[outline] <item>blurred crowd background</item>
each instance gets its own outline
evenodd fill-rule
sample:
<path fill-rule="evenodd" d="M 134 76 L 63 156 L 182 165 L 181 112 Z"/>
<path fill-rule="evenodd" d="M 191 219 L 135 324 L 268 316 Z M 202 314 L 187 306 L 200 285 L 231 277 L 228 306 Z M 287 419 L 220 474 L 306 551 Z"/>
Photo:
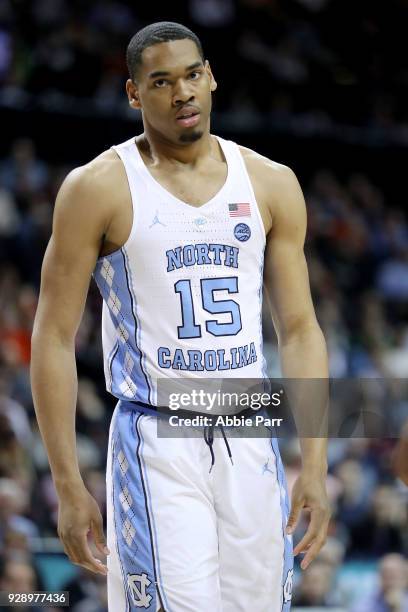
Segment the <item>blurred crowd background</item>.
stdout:
<path fill-rule="evenodd" d="M 69 589 L 73 612 L 103 612 L 107 611 L 105 581 L 69 564 L 56 537 L 57 500 L 35 420 L 29 383 L 30 337 L 38 297 L 41 262 L 51 233 L 53 205 L 58 188 L 69 170 L 141 130 L 140 116 L 130 113 L 124 91 L 126 73 L 124 50 L 134 31 L 152 21 L 168 19 L 182 21 L 200 35 L 219 84 L 214 111 L 214 130 L 293 168 L 301 180 L 308 207 L 307 255 L 312 289 L 318 316 L 328 342 L 331 376 L 338 378 L 408 378 L 408 223 L 405 196 L 405 168 L 408 143 L 408 57 L 405 40 L 408 0 L 390 0 L 386 3 L 359 1 L 348 8 L 339 0 L 189 0 L 160 10 L 155 3 L 133 3 L 116 0 L 87 1 L 71 0 L 0 0 L 0 107 L 3 137 L 0 143 L 0 590 Z M 408 611 L 408 551 L 407 488 L 394 475 L 390 462 L 396 440 L 355 438 L 330 440 L 328 489 L 333 508 L 328 541 L 317 559 L 306 572 L 295 571 L 294 606 L 377 612 Z M 80 463 L 85 482 L 105 513 L 104 476 L 108 426 L 115 401 L 104 392 L 100 330 L 101 300 L 93 282 L 76 343 L 79 379 L 77 431 Z M 281 446 L 290 486 L 301 468 L 298 441 L 282 440 Z M 278 374 L 276 342 L 270 319 L 264 314 L 265 350 L 271 375 Z M 408 393 L 395 393 L 388 410 L 407 409 Z"/>

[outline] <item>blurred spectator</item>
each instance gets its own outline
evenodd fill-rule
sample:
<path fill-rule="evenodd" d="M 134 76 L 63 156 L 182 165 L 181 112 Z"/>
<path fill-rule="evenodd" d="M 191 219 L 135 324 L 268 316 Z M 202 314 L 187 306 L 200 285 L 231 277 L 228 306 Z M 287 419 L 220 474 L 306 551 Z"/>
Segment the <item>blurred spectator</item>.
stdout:
<path fill-rule="evenodd" d="M 396 554 L 389 554 L 382 558 L 379 567 L 379 587 L 372 595 L 362 600 L 358 600 L 356 604 L 353 608 L 353 612 L 405 612 L 408 608 L 408 565 L 406 560 L 403 556 Z"/>
<path fill-rule="evenodd" d="M 249 100 L 255 109 L 270 113 L 279 127 L 307 133 L 322 130 L 332 134 L 334 124 L 360 128 L 360 137 L 371 128 L 371 139 L 391 139 L 406 143 L 407 103 L 403 84 L 406 78 L 403 41 L 408 8 L 405 2 L 393 2 L 391 7 L 365 2 L 354 6 L 352 25 L 341 3 L 331 0 L 240 0 L 187 0 L 158 15 L 152 7 L 118 0 L 107 0 L 78 6 L 65 0 L 35 0 L 29 4 L 2 2 L 0 16 L 0 73 L 6 99 L 18 103 L 33 94 L 50 109 L 64 100 L 70 105 L 74 99 L 93 99 L 97 108 L 122 110 L 123 106 L 118 94 L 127 76 L 123 50 L 134 32 L 150 21 L 169 18 L 181 21 L 202 35 L 206 54 L 212 63 L 225 89 L 218 106 L 224 110 L 233 110 L 235 101 L 240 100 L 242 106 Z M 392 85 L 400 84 L 398 101 L 388 92 Z M 234 69 L 245 75 L 245 79 L 235 79 Z M 347 45 L 338 33 L 347 30 Z M 269 87 L 259 87 L 267 78 Z M 342 136 L 341 128 L 336 135 Z"/>
<path fill-rule="evenodd" d="M 335 574 L 332 567 L 316 559 L 310 567 L 302 573 L 300 582 L 294 592 L 293 606 L 304 607 L 337 607 L 343 603 L 338 600 L 339 592 L 334 588 Z"/>
<path fill-rule="evenodd" d="M 30 139 L 19 139 L 14 142 L 11 152 L 10 157 L 1 164 L 0 169 L 0 183 L 11 192 L 17 194 L 17 196 L 40 191 L 45 187 L 48 177 L 48 170 L 45 163 L 37 159 L 34 144 Z"/>
<path fill-rule="evenodd" d="M 407 507 L 401 494 L 392 485 L 381 485 L 375 489 L 370 500 L 370 506 L 367 514 L 360 515 L 358 520 L 350 527 L 350 532 L 354 551 L 356 555 L 378 557 L 390 551 L 403 553 L 406 545 L 404 536 L 408 522 L 407 513 Z"/>
<path fill-rule="evenodd" d="M 365 519 L 370 503 L 370 495 L 373 484 L 367 476 L 366 469 L 356 460 L 349 459 L 342 462 L 336 469 L 336 473 L 343 487 L 342 493 L 338 502 L 337 512 L 340 517 L 342 522 L 349 528 Z"/>
<path fill-rule="evenodd" d="M 408 300 L 408 247 L 403 250 L 395 251 L 391 259 L 388 260 L 379 268 L 377 280 L 377 285 L 380 292 L 387 300 L 404 301 Z"/>
<path fill-rule="evenodd" d="M 0 551 L 1 549 L 1 544 L 7 541 L 11 534 L 19 534 L 28 540 L 39 535 L 37 526 L 29 519 L 23 515 L 29 508 L 29 503 L 30 499 L 28 493 L 13 480 L 9 478 L 0 478 Z M 25 547 L 24 540 L 17 540 L 22 542 Z"/>
<path fill-rule="evenodd" d="M 13 237 L 17 231 L 20 221 L 20 219 L 12 192 L 0 186 L 0 236 L 2 240 Z"/>
<path fill-rule="evenodd" d="M 35 592 L 38 588 L 37 576 L 32 564 L 28 558 L 16 556 L 15 558 L 0 558 L 0 591 L 17 594 L 21 593 L 28 594 Z M 32 612 L 41 612 L 42 608 L 35 605 L 25 605 L 21 603 L 17 606 L 20 610 Z M 15 609 L 11 607 L 6 610 Z"/>
<path fill-rule="evenodd" d="M 28 491 L 31 484 L 33 474 L 29 457 L 19 442 L 17 438 L 9 417 L 4 413 L 0 412 L 0 478 L 4 477 L 13 479 L 22 487 Z"/>
<path fill-rule="evenodd" d="M 35 572 L 30 564 L 26 559 L 17 557 L 16 559 L 3 560 L 0 570 L 0 590 L 13 593 L 29 593 L 35 591 L 37 587 L 37 580 Z"/>
<path fill-rule="evenodd" d="M 401 325 L 400 327 L 396 327 L 394 334 L 394 340 L 393 345 L 383 350 L 381 361 L 384 374 L 389 377 L 404 378 L 408 378 L 408 325 Z"/>
<path fill-rule="evenodd" d="M 92 574 L 84 569 L 80 568 L 78 576 L 72 581 L 64 586 L 63 589 L 69 591 L 70 595 L 70 609 L 74 612 L 108 612 L 107 602 L 106 579 L 101 575 Z M 93 554 L 98 555 L 97 551 L 93 549 Z"/>

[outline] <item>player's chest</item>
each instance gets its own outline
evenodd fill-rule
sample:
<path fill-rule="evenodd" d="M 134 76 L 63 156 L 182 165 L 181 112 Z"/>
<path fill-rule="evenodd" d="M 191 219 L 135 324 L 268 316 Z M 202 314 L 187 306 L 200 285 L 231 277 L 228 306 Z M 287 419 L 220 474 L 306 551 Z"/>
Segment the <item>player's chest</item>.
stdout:
<path fill-rule="evenodd" d="M 227 170 L 225 165 L 217 164 L 218 168 L 210 168 L 197 171 L 174 172 L 153 170 L 151 173 L 154 179 L 167 191 L 178 200 L 194 207 L 199 207 L 208 202 L 218 193 L 226 181 L 227 175 Z"/>

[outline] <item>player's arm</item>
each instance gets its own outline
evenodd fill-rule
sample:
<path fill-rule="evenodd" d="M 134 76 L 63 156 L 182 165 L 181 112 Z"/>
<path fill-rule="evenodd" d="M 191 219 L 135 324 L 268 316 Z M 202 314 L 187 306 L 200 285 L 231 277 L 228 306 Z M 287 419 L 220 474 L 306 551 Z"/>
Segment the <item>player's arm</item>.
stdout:
<path fill-rule="evenodd" d="M 74 170 L 65 180 L 58 195 L 55 208 L 52 234 L 43 262 L 40 294 L 32 338 L 31 380 L 35 408 L 39 426 L 47 452 L 59 500 L 58 531 L 68 555 L 72 561 L 96 572 L 105 573 L 104 566 L 93 557 L 88 546 L 86 537 L 89 529 L 101 553 L 104 548 L 104 540 L 102 518 L 96 502 L 85 488 L 79 469 L 76 449 L 75 420 L 77 393 L 77 376 L 75 358 L 75 338 L 83 312 L 90 280 L 107 225 L 107 210 L 103 203 L 103 198 L 96 187 L 92 169 L 85 167 Z"/>
<path fill-rule="evenodd" d="M 292 408 L 301 437 L 302 420 L 309 417 L 319 423 L 327 408 L 327 393 L 328 361 L 325 341 L 316 317 L 311 297 L 307 267 L 304 252 L 304 244 L 306 229 L 306 212 L 304 198 L 298 182 L 292 171 L 284 166 L 275 165 L 269 168 L 272 199 L 269 208 L 273 225 L 267 237 L 265 260 L 265 289 L 278 339 L 282 373 L 287 379 L 320 379 L 321 383 L 316 382 L 308 386 L 317 401 L 313 404 L 306 396 Z M 313 438 L 300 438 L 302 457 L 302 473 L 294 487 L 292 495 L 292 508 L 287 527 L 289 533 L 293 531 L 302 508 L 311 510 L 311 518 L 307 532 L 293 553 L 306 552 L 301 566 L 304 570 L 317 554 L 325 540 L 330 513 L 325 486 L 327 467 L 327 440 L 324 436 Z M 298 396 L 303 384 L 298 385 L 298 394 L 294 383 L 294 395 Z M 310 410 L 320 412 L 312 415 Z"/>

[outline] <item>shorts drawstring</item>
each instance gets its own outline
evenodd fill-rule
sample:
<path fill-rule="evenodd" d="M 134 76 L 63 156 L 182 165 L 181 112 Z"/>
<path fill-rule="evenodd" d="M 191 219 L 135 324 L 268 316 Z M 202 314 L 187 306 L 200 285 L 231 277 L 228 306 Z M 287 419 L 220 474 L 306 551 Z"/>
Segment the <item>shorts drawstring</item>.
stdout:
<path fill-rule="evenodd" d="M 233 466 L 233 461 L 232 454 L 228 440 L 225 433 L 224 429 L 222 425 L 220 425 L 220 427 L 224 440 L 231 463 Z"/>
<path fill-rule="evenodd" d="M 214 425 L 209 425 L 204 428 L 204 441 L 208 446 L 210 450 L 211 456 L 211 464 L 209 472 L 210 474 L 215 463 L 215 456 L 213 447 L 214 437 Z M 233 460 L 231 450 L 223 426 L 219 425 L 227 450 L 232 466 L 233 464 Z"/>

